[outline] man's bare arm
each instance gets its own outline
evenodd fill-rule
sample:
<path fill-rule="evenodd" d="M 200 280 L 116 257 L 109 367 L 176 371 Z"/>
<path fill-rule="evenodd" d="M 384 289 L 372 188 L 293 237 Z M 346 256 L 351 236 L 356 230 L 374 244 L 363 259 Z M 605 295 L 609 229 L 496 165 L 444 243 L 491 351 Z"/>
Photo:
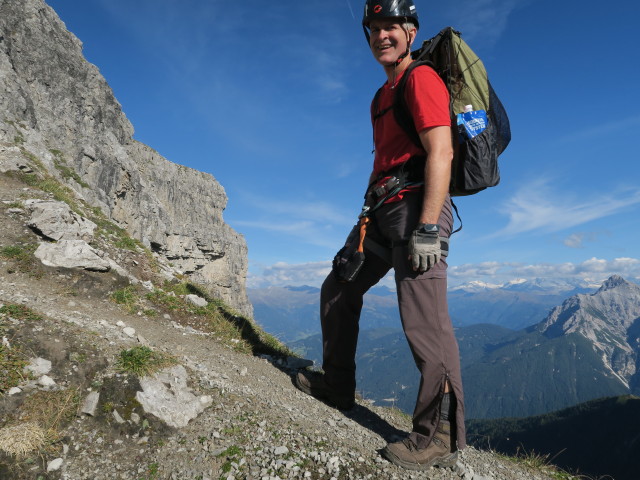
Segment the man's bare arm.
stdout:
<path fill-rule="evenodd" d="M 422 144 L 427 154 L 427 159 L 425 167 L 425 184 L 422 211 L 418 223 L 437 224 L 443 204 L 449 189 L 453 151 L 451 135 L 451 128 L 447 126 L 437 126 L 426 129 L 419 134 Z"/>

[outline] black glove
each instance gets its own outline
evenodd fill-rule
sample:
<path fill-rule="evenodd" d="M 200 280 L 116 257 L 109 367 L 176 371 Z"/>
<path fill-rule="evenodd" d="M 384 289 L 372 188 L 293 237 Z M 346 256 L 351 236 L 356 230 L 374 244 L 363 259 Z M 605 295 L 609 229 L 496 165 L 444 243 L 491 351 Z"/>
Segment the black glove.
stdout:
<path fill-rule="evenodd" d="M 439 225 L 435 224 L 420 224 L 416 230 L 412 234 L 409 243 L 409 257 L 414 270 L 422 273 L 433 267 L 441 258 L 442 253 L 439 235 Z"/>

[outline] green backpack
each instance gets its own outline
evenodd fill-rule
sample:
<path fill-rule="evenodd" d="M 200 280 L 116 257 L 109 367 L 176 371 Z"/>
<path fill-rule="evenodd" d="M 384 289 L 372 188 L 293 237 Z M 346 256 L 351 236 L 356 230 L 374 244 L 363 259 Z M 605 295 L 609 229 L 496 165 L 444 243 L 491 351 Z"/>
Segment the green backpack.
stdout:
<path fill-rule="evenodd" d="M 432 38 L 423 42 L 422 47 L 412 53 L 414 61 L 408 68 L 396 88 L 393 107 L 395 119 L 416 145 L 423 147 L 409 110 L 404 93 L 406 82 L 413 69 L 425 64 L 433 68 L 443 80 L 450 94 L 450 110 L 454 150 L 450 188 L 450 196 L 460 196 L 471 195 L 498 184 L 500 180 L 498 157 L 507 146 L 511 138 L 509 121 L 504 108 L 490 84 L 483 63 L 462 39 L 459 33 L 448 26 Z M 466 105 L 472 105 L 474 110 L 485 110 L 487 119 L 485 130 L 476 136 L 459 141 L 457 122 L 457 115 L 463 112 Z"/>

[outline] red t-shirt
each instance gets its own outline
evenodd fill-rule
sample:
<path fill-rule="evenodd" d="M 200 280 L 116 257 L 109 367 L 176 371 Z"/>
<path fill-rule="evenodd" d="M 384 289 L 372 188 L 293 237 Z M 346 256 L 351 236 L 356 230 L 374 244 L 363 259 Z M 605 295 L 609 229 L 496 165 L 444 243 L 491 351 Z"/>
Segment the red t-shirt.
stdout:
<path fill-rule="evenodd" d="M 425 155 L 424 149 L 415 145 L 397 123 L 392 108 L 375 120 L 376 114 L 390 107 L 393 103 L 395 91 L 387 81 L 383 86 L 378 101 L 377 111 L 373 111 L 374 106 L 372 102 L 371 112 L 374 134 L 375 157 L 374 162 L 374 170 L 377 175 L 405 162 L 415 155 Z M 405 94 L 408 105 L 418 132 L 434 126 L 452 126 L 449 111 L 449 94 L 442 80 L 434 70 L 427 66 L 421 66 L 414 69 L 406 83 Z M 402 77 L 403 72 L 396 80 L 396 85 Z"/>

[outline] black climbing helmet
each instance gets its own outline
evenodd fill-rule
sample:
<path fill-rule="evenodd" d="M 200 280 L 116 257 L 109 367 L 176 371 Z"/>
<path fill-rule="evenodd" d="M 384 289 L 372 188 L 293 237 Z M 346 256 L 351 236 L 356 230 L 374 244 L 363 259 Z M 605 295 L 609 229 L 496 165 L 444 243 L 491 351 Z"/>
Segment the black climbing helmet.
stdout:
<path fill-rule="evenodd" d="M 398 17 L 405 18 L 415 24 L 416 28 L 420 28 L 416 6 L 412 0 L 366 0 L 362 24 L 366 32 L 372 19 L 383 18 Z"/>

